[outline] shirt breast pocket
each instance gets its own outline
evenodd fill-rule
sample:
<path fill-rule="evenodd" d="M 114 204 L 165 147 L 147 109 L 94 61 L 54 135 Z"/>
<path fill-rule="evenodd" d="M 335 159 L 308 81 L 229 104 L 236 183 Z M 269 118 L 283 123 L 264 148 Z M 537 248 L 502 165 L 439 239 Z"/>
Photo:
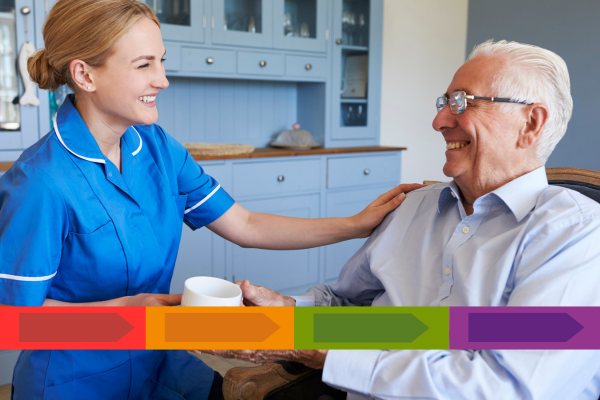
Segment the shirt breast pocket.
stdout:
<path fill-rule="evenodd" d="M 91 233 L 83 234 L 70 232 L 63 244 L 63 249 L 60 263 L 57 274 L 54 278 L 50 292 L 51 298 L 62 301 L 77 302 L 102 301 L 122 297 L 127 294 L 128 277 L 127 263 L 124 251 L 113 222 L 109 221 Z"/>

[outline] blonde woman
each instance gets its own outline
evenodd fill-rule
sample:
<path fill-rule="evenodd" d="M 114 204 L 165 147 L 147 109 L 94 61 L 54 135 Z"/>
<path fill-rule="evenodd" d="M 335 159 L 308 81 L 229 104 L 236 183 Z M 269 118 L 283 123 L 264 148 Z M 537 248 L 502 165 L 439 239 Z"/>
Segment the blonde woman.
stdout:
<path fill-rule="evenodd" d="M 0 181 L 0 303 L 22 306 L 172 306 L 180 304 L 181 295 L 168 295 L 183 222 L 195 229 L 203 226 L 241 246 L 268 249 L 298 249 L 325 245 L 352 238 L 368 236 L 388 212 L 398 207 L 412 186 L 400 187 L 380 197 L 357 216 L 340 219 L 296 219 L 249 212 L 236 203 L 191 157 L 187 150 L 155 124 L 158 116 L 155 105 L 160 91 L 169 87 L 162 62 L 165 55 L 159 22 L 150 7 L 134 0 L 59 0 L 49 14 L 43 32 L 46 47 L 28 61 L 29 75 L 43 89 L 54 90 L 66 83 L 76 94 L 68 97 L 54 118 L 54 129 L 22 154 Z M 208 399 L 221 399 L 220 377 L 197 358 L 184 351 L 37 351 L 22 351 L 14 372 L 13 399 Z"/>

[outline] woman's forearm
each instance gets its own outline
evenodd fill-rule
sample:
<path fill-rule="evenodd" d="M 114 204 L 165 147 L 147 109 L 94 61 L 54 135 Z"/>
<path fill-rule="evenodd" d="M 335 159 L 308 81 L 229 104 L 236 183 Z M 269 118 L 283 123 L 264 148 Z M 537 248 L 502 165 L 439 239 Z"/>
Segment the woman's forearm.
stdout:
<path fill-rule="evenodd" d="M 353 218 L 334 218 L 312 219 L 294 218 L 268 214 L 250 212 L 236 203 L 227 212 L 216 221 L 208 225 L 209 229 L 228 240 L 242 247 L 276 250 L 289 250 L 302 249 L 326 245 L 356 237 L 356 229 L 353 225 Z"/>
<path fill-rule="evenodd" d="M 108 306 L 116 307 L 120 307 L 125 305 L 125 301 L 126 297 L 121 297 L 123 298 L 118 298 L 105 301 L 92 302 L 84 303 L 75 303 L 65 302 L 47 298 L 42 305 L 43 306 L 57 307 L 66 306 L 72 307 L 76 306 L 97 307 L 110 307 Z"/>

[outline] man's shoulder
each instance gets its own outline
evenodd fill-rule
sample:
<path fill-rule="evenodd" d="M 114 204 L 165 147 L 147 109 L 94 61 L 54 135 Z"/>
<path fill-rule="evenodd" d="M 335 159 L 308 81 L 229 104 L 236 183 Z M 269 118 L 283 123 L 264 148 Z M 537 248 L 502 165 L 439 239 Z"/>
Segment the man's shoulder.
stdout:
<path fill-rule="evenodd" d="M 593 220 L 597 221 L 600 227 L 600 203 L 574 190 L 560 186 L 550 185 L 541 193 L 531 216 L 535 222 L 535 220 L 553 225 L 558 228 Z"/>

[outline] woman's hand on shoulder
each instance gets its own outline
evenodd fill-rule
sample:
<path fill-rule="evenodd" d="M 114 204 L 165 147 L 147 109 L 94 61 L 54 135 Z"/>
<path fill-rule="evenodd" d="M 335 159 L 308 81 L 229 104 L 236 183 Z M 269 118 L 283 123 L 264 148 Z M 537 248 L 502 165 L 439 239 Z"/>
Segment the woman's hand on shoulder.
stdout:
<path fill-rule="evenodd" d="M 370 204 L 362 211 L 354 216 L 350 217 L 356 233 L 353 238 L 364 238 L 370 236 L 376 227 L 380 224 L 387 214 L 399 207 L 406 197 L 405 193 L 424 187 L 426 185 L 418 184 L 402 184 L 383 194 Z"/>
<path fill-rule="evenodd" d="M 145 307 L 168 306 L 176 306 L 181 304 L 182 294 L 159 294 L 143 293 L 138 295 L 123 297 L 123 306 L 134 307 Z"/>

